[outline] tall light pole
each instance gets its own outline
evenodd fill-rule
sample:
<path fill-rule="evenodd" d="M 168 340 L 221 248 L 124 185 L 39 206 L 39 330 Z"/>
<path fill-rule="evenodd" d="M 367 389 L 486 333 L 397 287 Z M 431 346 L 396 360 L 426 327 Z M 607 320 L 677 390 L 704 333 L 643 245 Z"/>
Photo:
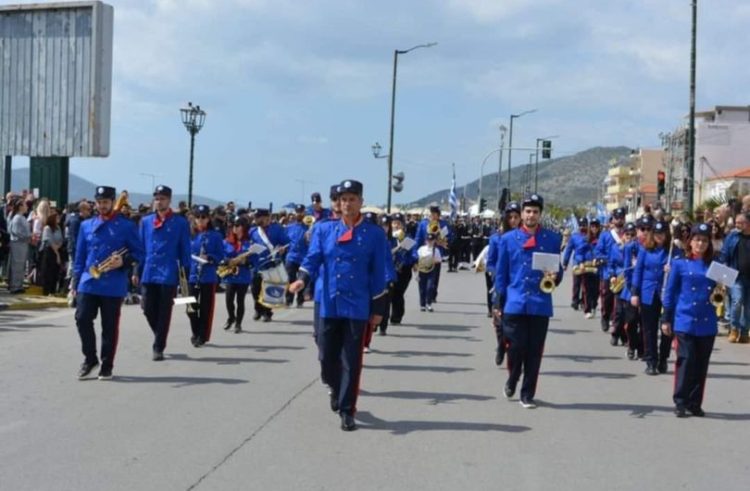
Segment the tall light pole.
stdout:
<path fill-rule="evenodd" d="M 146 173 L 140 173 L 140 175 L 146 177 L 150 177 L 151 179 L 152 184 L 151 189 L 153 190 L 155 187 L 155 178 L 158 177 L 162 177 L 162 175 L 160 174 Z"/>
<path fill-rule="evenodd" d="M 480 166 L 480 175 L 479 186 L 478 197 L 477 201 L 480 202 L 483 196 L 483 172 L 484 166 L 490 157 L 496 153 L 501 152 L 503 148 L 497 148 L 488 153 L 484 158 Z M 499 196 L 498 199 L 499 201 Z"/>
<path fill-rule="evenodd" d="M 533 113 L 537 111 L 537 109 L 533 109 L 522 112 L 518 114 L 511 114 L 510 119 L 509 141 L 508 158 L 508 165 L 507 184 L 509 200 L 511 195 L 511 176 L 512 160 L 513 138 L 513 125 L 514 119 L 519 118 L 525 115 Z"/>
<path fill-rule="evenodd" d="M 502 210 L 499 209 L 500 204 L 501 190 L 501 184 L 502 162 L 503 153 L 505 140 L 505 136 L 508 128 L 501 124 L 499 125 L 500 137 L 500 141 L 499 164 L 497 176 L 497 186 L 496 193 L 497 191 L 496 205 L 498 208 L 498 212 L 502 214 Z"/>
<path fill-rule="evenodd" d="M 539 147 L 540 143 L 546 140 L 550 140 L 559 137 L 559 135 L 552 135 L 536 139 L 536 154 L 535 169 L 534 188 L 534 192 L 537 193 L 538 191 L 538 174 L 539 152 Z"/>
<path fill-rule="evenodd" d="M 193 106 L 191 102 L 188 102 L 188 107 L 180 109 L 183 123 L 189 133 L 191 138 L 190 151 L 189 172 L 188 195 L 188 207 L 192 208 L 193 169 L 194 153 L 195 137 L 204 125 L 206 114 L 199 105 Z"/>
<path fill-rule="evenodd" d="M 692 0 L 691 62 L 690 67 L 690 106 L 687 166 L 688 170 L 687 191 L 688 191 L 687 204 L 687 212 L 692 214 L 694 205 L 694 196 L 695 150 L 695 122 L 696 76 L 696 49 L 697 27 L 697 0 Z"/>
<path fill-rule="evenodd" d="M 392 83 L 391 117 L 390 122 L 390 138 L 388 158 L 388 172 L 387 213 L 391 213 L 392 186 L 393 168 L 393 152 L 394 138 L 395 116 L 395 106 L 396 88 L 397 72 L 398 56 L 401 54 L 406 54 L 416 49 L 423 48 L 427 48 L 435 46 L 437 43 L 433 42 L 431 43 L 423 44 L 414 46 L 406 50 L 394 50 L 393 78 Z"/>

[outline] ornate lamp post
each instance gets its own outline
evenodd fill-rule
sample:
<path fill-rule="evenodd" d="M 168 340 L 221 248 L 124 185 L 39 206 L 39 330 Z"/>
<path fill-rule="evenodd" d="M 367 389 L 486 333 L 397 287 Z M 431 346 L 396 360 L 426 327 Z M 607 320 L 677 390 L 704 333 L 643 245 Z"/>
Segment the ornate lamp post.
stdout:
<path fill-rule="evenodd" d="M 188 107 L 180 109 L 183 123 L 190 135 L 191 139 L 190 149 L 189 172 L 188 199 L 188 207 L 192 208 L 193 169 L 194 153 L 195 137 L 204 125 L 206 114 L 199 105 L 193 106 L 191 102 L 188 102 Z"/>

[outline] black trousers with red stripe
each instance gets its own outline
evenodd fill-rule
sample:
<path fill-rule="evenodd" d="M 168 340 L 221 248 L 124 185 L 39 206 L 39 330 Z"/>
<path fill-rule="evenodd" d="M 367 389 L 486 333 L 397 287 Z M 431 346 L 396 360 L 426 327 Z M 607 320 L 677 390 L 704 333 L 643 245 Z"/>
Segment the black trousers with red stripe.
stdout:
<path fill-rule="evenodd" d="M 613 319 L 615 308 L 615 294 L 610 289 L 610 283 L 608 279 L 600 279 L 599 282 L 600 297 L 601 303 L 601 316 L 602 322 L 608 322 Z"/>
<path fill-rule="evenodd" d="M 76 309 L 75 318 L 82 345 L 82 351 L 86 363 L 93 364 L 98 362 L 96 346 L 96 336 L 94 322 L 99 312 L 101 312 L 102 333 L 101 338 L 101 363 L 103 369 L 112 369 L 117 348 L 119 333 L 119 321 L 123 297 L 112 297 L 83 293 L 78 293 L 76 300 Z"/>
<path fill-rule="evenodd" d="M 210 339 L 214 314 L 216 283 L 206 283 L 197 285 L 190 285 L 190 295 L 195 297 L 199 301 L 194 306 L 195 308 L 193 313 L 188 313 L 193 337 L 198 341 L 207 343 Z"/>
<path fill-rule="evenodd" d="M 152 347 L 154 352 L 162 353 L 166 347 L 167 339 L 170 327 L 173 307 L 173 303 L 177 289 L 175 286 L 149 283 L 143 285 L 143 292 L 142 307 L 149 325 L 154 335 L 154 342 Z"/>
<path fill-rule="evenodd" d="M 364 320 L 339 318 L 320 318 L 319 345 L 323 379 L 330 387 L 334 395 L 338 397 L 339 412 L 354 415 L 356 411 L 356 403 L 359 390 L 359 383 L 362 367 L 363 345 L 368 323 Z"/>
<path fill-rule="evenodd" d="M 689 334 L 677 332 L 675 334 L 677 341 L 674 390 L 673 399 L 676 406 L 686 408 L 701 408 L 703 399 L 710 358 L 716 336 L 694 336 Z"/>
<path fill-rule="evenodd" d="M 585 273 L 580 275 L 582 288 L 582 292 L 581 294 L 583 302 L 584 312 L 587 313 L 595 311 L 597 307 L 599 293 L 598 290 L 598 283 L 599 281 L 597 273 Z"/>
<path fill-rule="evenodd" d="M 529 315 L 503 315 L 503 336 L 507 346 L 506 356 L 509 375 L 507 383 L 514 390 L 523 373 L 523 380 L 520 394 L 521 398 L 533 399 L 535 395 L 537 384 L 549 322 L 549 317 Z"/>

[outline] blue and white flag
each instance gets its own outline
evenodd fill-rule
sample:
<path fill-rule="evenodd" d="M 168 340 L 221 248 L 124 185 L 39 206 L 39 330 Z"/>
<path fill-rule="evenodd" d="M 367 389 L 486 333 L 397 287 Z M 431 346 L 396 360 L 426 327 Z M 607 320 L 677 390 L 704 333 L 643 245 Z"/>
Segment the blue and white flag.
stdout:
<path fill-rule="evenodd" d="M 451 218 L 454 219 L 457 213 L 458 207 L 458 201 L 456 193 L 456 186 L 455 167 L 455 163 L 453 166 L 453 176 L 452 181 L 449 198 L 449 201 L 451 213 Z"/>

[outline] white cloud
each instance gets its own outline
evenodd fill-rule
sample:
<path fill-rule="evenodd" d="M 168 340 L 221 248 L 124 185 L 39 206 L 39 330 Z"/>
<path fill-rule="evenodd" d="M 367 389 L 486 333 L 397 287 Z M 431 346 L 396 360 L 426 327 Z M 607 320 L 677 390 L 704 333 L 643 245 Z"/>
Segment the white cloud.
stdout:
<path fill-rule="evenodd" d="M 505 19 L 525 11 L 532 8 L 544 7 L 550 4 L 557 3 L 557 0 L 449 0 L 448 5 L 451 10 L 469 15 L 478 23 L 490 23 Z"/>

